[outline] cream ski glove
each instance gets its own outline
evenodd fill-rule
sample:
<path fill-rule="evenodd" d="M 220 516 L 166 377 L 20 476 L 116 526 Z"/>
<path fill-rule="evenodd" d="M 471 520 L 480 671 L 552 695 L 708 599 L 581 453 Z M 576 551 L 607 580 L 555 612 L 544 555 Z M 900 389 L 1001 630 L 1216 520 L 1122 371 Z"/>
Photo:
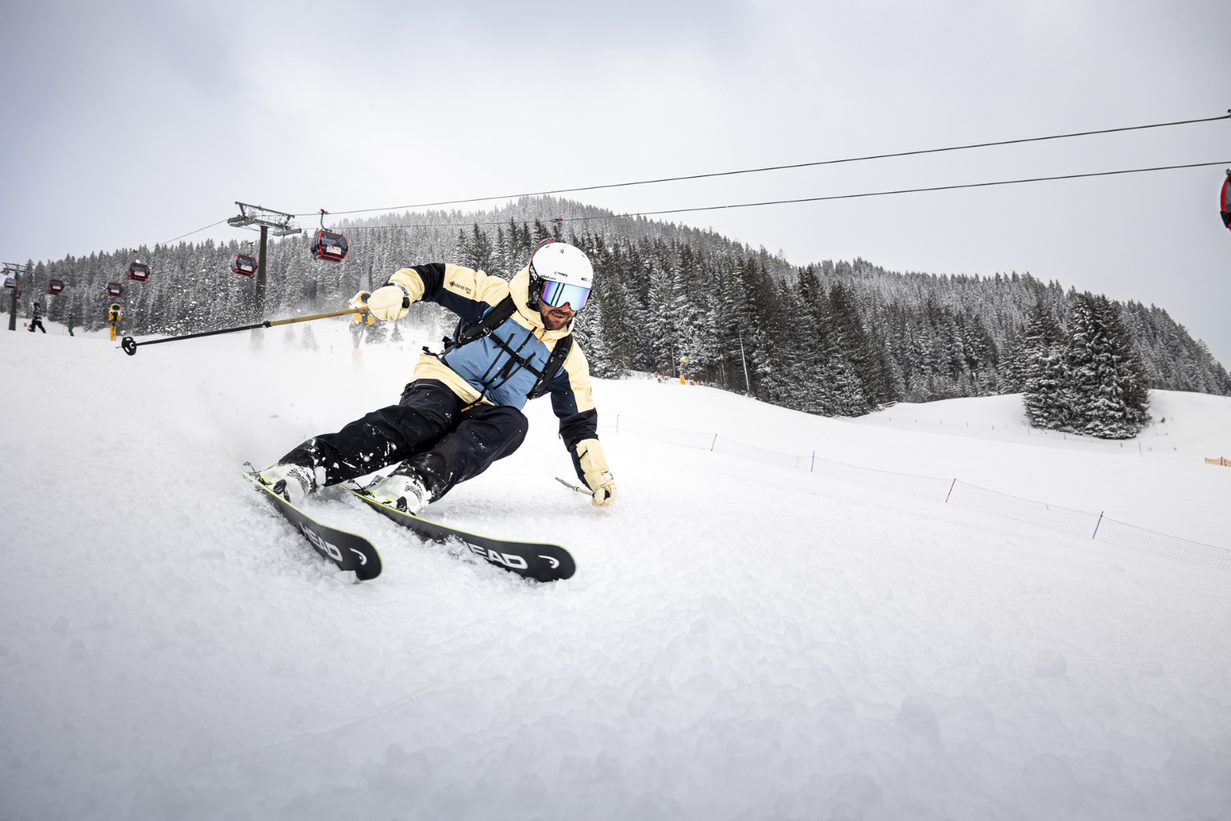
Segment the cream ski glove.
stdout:
<path fill-rule="evenodd" d="M 408 290 L 400 284 L 393 283 L 382 286 L 373 291 L 366 301 L 368 310 L 378 319 L 382 321 L 393 321 L 403 318 L 408 312 L 411 301 Z"/>
<path fill-rule="evenodd" d="M 598 439 L 584 439 L 576 445 L 576 451 L 585 482 L 592 492 L 592 505 L 602 508 L 609 507 L 615 500 L 617 493 L 616 485 L 610 470 L 601 444 Z"/>

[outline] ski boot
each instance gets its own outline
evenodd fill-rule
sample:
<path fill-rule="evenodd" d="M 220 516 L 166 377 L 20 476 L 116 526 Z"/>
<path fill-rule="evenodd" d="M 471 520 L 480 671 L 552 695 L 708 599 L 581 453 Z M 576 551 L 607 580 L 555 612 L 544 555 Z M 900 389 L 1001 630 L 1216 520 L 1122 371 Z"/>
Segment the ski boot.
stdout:
<path fill-rule="evenodd" d="M 431 502 L 431 495 L 420 478 L 414 473 L 396 471 L 367 486 L 364 491 L 374 499 L 406 513 L 416 514 Z"/>
<path fill-rule="evenodd" d="M 309 494 L 318 489 L 314 470 L 295 464 L 280 463 L 256 473 L 259 481 L 291 504 L 296 506 Z"/>

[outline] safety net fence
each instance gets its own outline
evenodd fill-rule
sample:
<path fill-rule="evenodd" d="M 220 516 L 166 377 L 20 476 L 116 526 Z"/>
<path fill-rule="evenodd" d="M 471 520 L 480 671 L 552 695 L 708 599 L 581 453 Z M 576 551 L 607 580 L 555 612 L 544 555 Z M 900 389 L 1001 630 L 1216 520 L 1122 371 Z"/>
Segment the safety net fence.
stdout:
<path fill-rule="evenodd" d="M 817 457 L 816 453 L 794 454 L 761 447 L 716 434 L 672 427 L 618 413 L 613 421 L 602 425 L 618 434 L 629 434 L 678 446 L 699 449 L 765 464 L 862 483 L 893 491 L 1031 523 L 1068 534 L 1150 552 L 1231 572 L 1231 550 L 1147 529 L 1110 518 L 1101 513 L 1092 513 L 994 491 L 952 478 L 929 477 L 849 464 Z"/>

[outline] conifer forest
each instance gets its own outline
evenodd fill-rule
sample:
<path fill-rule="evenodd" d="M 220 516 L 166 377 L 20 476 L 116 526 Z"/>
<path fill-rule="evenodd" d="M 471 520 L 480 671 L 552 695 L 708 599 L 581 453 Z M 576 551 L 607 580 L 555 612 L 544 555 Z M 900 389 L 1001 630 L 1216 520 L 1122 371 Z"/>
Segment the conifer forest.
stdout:
<path fill-rule="evenodd" d="M 1231 378 L 1206 347 L 1159 307 L 1082 293 L 1017 272 L 958 275 L 887 271 L 863 259 L 795 264 L 707 231 L 641 218 L 627 218 L 575 202 L 540 196 L 489 211 L 408 213 L 336 224 L 349 239 L 350 253 L 341 264 L 314 260 L 307 249 L 313 231 L 268 242 L 265 316 L 254 317 L 253 278 L 231 272 L 236 254 L 256 254 L 256 233 L 236 229 L 236 240 L 121 249 L 27 265 L 24 279 L 52 319 L 92 330 L 105 326 L 108 304 L 121 302 L 127 335 L 183 334 L 345 307 L 354 293 L 379 287 L 398 267 L 429 262 L 451 262 L 509 278 L 524 265 L 535 242 L 550 236 L 573 243 L 589 254 L 597 272 L 594 297 L 579 317 L 577 335 L 597 376 L 614 377 L 630 369 L 675 378 L 684 366 L 686 378 L 805 412 L 854 417 L 894 403 L 1022 392 L 1027 418 L 1038 427 L 1110 438 L 1130 438 L 1149 421 L 1148 388 L 1231 395 Z M 452 333 L 456 318 L 436 305 L 418 306 L 404 322 L 428 324 L 442 335 Z M 126 281 L 127 266 L 137 258 L 152 268 L 148 282 Z M 50 297 L 46 285 L 51 277 L 65 281 L 65 292 Z M 119 298 L 106 293 L 110 282 L 123 286 Z M 27 315 L 32 300 L 22 298 L 22 314 Z M 308 325 L 291 333 L 312 337 Z"/>

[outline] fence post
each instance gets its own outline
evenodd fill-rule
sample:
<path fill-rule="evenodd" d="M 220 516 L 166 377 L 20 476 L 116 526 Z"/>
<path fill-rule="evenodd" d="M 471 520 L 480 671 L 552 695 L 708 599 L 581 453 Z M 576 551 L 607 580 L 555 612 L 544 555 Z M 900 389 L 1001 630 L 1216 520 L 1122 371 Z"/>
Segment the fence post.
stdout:
<path fill-rule="evenodd" d="M 715 434 L 712 441 L 710 451 L 714 452 L 718 436 L 719 435 Z"/>
<path fill-rule="evenodd" d="M 618 433 L 619 431 L 620 418 L 620 414 L 617 413 L 616 419 L 615 432 Z"/>
<path fill-rule="evenodd" d="M 816 452 L 814 450 L 812 453 L 811 462 L 810 473 L 814 473 L 815 471 Z"/>
<path fill-rule="evenodd" d="M 1105 512 L 1101 511 L 1093 533 L 1091 537 L 1092 540 L 1096 538 L 1099 528 Z"/>
<path fill-rule="evenodd" d="M 945 503 L 948 503 L 957 480 L 958 479 L 954 478 L 949 489 L 946 496 Z"/>

